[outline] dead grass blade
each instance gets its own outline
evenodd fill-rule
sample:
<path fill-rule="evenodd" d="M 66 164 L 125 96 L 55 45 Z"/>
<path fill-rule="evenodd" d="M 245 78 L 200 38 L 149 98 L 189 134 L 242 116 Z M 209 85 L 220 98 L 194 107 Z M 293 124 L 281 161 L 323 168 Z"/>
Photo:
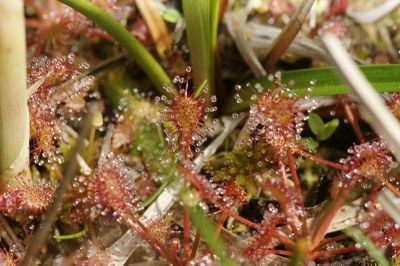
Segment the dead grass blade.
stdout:
<path fill-rule="evenodd" d="M 299 7 L 289 22 L 285 27 L 281 33 L 272 45 L 263 62 L 263 66 L 267 72 L 270 72 L 283 53 L 285 52 L 296 36 L 300 30 L 302 25 L 304 22 L 315 0 L 303 0 Z"/>

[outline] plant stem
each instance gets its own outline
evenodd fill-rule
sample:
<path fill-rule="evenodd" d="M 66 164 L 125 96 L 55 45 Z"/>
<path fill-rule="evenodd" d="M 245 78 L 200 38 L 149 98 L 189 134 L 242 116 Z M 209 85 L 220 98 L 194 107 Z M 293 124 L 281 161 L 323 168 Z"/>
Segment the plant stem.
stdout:
<path fill-rule="evenodd" d="M 290 266 L 299 266 L 304 265 L 304 262 L 305 256 L 307 252 L 307 241 L 305 238 L 301 238 L 297 240 L 296 244 L 293 248 L 293 254 L 292 254 L 290 262 L 287 264 Z"/>
<path fill-rule="evenodd" d="M 349 169 L 340 164 L 329 161 L 318 157 L 305 152 L 299 152 L 299 155 L 301 155 L 313 161 L 313 162 L 322 164 L 339 170 L 344 171 L 349 171 Z"/>
<path fill-rule="evenodd" d="M 315 251 L 331 243 L 332 243 L 343 240 L 348 238 L 349 236 L 345 234 L 343 234 L 333 237 L 330 238 L 322 242 L 317 246 L 312 250 Z"/>
<path fill-rule="evenodd" d="M 290 169 L 292 177 L 296 191 L 298 194 L 299 199 L 302 199 L 302 195 L 301 191 L 300 182 L 297 173 L 293 156 L 289 151 L 287 154 L 288 163 L 290 168 Z M 302 205 L 303 205 L 302 201 L 301 204 Z"/>
<path fill-rule="evenodd" d="M 133 230 L 138 234 L 145 240 L 159 253 L 167 260 L 173 265 L 181 265 L 179 262 L 178 258 L 170 253 L 166 247 L 162 244 L 155 238 L 153 236 L 150 232 L 150 229 L 145 226 L 139 219 L 135 218 L 137 214 L 132 214 L 130 217 L 124 216 L 124 222 Z"/>
<path fill-rule="evenodd" d="M 73 8 L 95 22 L 98 26 L 111 35 L 122 47 L 126 49 L 129 55 L 134 59 L 147 75 L 155 87 L 157 91 L 161 94 L 165 93 L 163 86 L 167 85 L 172 88 L 175 94 L 177 93 L 175 87 L 167 74 L 160 65 L 154 58 L 133 35 L 109 15 L 102 10 L 90 1 L 84 0 L 58 0 L 61 2 Z"/>
<path fill-rule="evenodd" d="M 86 137 L 89 133 L 90 121 L 90 116 L 83 121 L 83 127 L 74 147 L 73 148 L 70 155 L 69 160 L 65 166 L 63 172 L 63 177 L 61 182 L 56 191 L 56 195 L 46 214 L 46 218 L 41 225 L 40 229 L 34 235 L 23 260 L 20 265 L 25 266 L 32 265 L 32 262 L 43 245 L 57 217 L 57 215 L 61 209 L 62 205 L 73 177 L 75 176 L 78 165 L 76 157 L 81 151 L 85 147 L 84 142 Z"/>
<path fill-rule="evenodd" d="M 164 190 L 171 182 L 165 181 L 167 182 L 162 183 L 158 189 L 147 199 L 140 205 L 144 208 L 145 208 L 151 204 Z"/>
<path fill-rule="evenodd" d="M 280 35 L 275 39 L 263 63 L 264 67 L 267 72 L 271 72 L 272 69 L 281 56 L 287 49 L 290 45 L 300 30 L 302 25 L 306 18 L 311 8 L 315 1 L 316 0 L 303 0 L 300 5 L 292 16 L 291 20 L 289 22 L 282 31 Z"/>
<path fill-rule="evenodd" d="M 192 260 L 195 256 L 200 242 L 200 234 L 199 230 L 197 230 L 194 241 L 192 247 L 192 249 L 190 257 Z"/>
<path fill-rule="evenodd" d="M 342 104 L 344 109 L 345 115 L 347 119 L 352 127 L 360 143 L 364 143 L 365 141 L 364 137 L 359 125 L 358 121 L 357 116 L 355 116 L 353 111 L 350 106 L 348 101 L 348 97 L 346 96 L 339 96 L 339 100 Z"/>
<path fill-rule="evenodd" d="M 302 231 L 303 235 L 307 235 L 307 229 L 306 216 L 304 208 L 304 204 L 303 200 L 299 178 L 296 170 L 295 163 L 293 155 L 289 152 L 287 152 L 288 163 L 290 168 L 291 173 L 295 188 L 298 195 L 298 199 L 300 207 L 301 207 L 304 214 L 300 216 L 302 225 Z"/>
<path fill-rule="evenodd" d="M 0 191 L 2 192 L 15 184 L 15 176 L 20 176 L 24 178 L 30 178 L 29 161 L 29 113 L 27 103 L 26 60 L 25 27 L 23 4 L 23 0 L 0 0 L 0 106 Z"/>
<path fill-rule="evenodd" d="M 317 224 L 314 231 L 312 232 L 310 248 L 313 249 L 318 246 L 324 237 L 329 226 L 340 207 L 342 206 L 354 185 L 358 180 L 357 178 L 353 178 L 347 185 L 340 195 L 326 208 L 326 212 L 325 213 Z"/>
<path fill-rule="evenodd" d="M 216 239 L 219 235 L 222 229 L 223 225 L 225 221 L 228 216 L 226 213 L 222 213 L 218 221 L 217 222 L 215 230 L 215 237 Z"/>
<path fill-rule="evenodd" d="M 190 254 L 190 210 L 188 206 L 186 206 L 184 210 L 184 214 L 183 235 L 183 260 L 185 264 L 189 262 Z"/>
<path fill-rule="evenodd" d="M 301 236 L 302 232 L 299 230 L 304 228 L 304 223 L 300 221 L 296 215 L 294 215 L 296 212 L 296 207 L 292 199 L 286 200 L 288 199 L 286 195 L 288 193 L 289 189 L 287 179 L 285 166 L 283 162 L 282 157 L 278 151 L 277 154 L 277 159 L 281 180 L 282 186 L 284 190 L 283 196 L 278 195 L 283 191 L 279 191 L 277 194 L 272 192 L 277 199 L 284 211 L 287 216 L 291 218 L 291 222 L 289 222 L 290 226 L 292 229 L 293 233 L 297 236 Z"/>
<path fill-rule="evenodd" d="M 329 251 L 325 251 L 317 252 L 312 255 L 311 259 L 314 260 L 318 258 L 325 259 L 333 256 L 336 255 L 342 254 L 351 253 L 358 251 L 359 250 L 355 247 L 351 247 L 347 248 L 342 248 L 334 250 Z"/>

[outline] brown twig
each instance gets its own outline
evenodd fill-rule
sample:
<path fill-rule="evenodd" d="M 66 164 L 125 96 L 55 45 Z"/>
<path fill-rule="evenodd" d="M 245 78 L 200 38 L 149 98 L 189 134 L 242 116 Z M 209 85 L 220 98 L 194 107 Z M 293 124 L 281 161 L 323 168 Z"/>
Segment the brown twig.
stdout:
<path fill-rule="evenodd" d="M 303 0 L 299 7 L 289 22 L 282 31 L 280 35 L 276 38 L 266 56 L 263 62 L 263 66 L 267 72 L 270 72 L 283 53 L 285 52 L 292 42 L 300 30 L 302 25 L 310 10 L 315 0 Z"/>
<path fill-rule="evenodd" d="M 23 266 L 27 266 L 32 265 L 33 260 L 46 240 L 53 225 L 61 208 L 65 195 L 72 180 L 77 170 L 78 166 L 76 155 L 82 151 L 83 147 L 85 147 L 84 142 L 89 132 L 91 117 L 90 119 L 90 115 L 83 121 L 81 132 L 71 153 L 68 161 L 64 168 L 63 173 L 63 178 L 58 188 L 57 187 L 56 195 L 46 214 L 46 217 L 42 224 L 40 228 L 33 237 L 26 254 L 20 265 Z"/>

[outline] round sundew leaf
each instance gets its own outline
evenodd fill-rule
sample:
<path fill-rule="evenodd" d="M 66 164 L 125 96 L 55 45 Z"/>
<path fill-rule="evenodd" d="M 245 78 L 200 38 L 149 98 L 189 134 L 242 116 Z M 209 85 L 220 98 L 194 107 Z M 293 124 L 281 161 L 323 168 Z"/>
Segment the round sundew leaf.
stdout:
<path fill-rule="evenodd" d="M 178 10 L 177 10 L 173 8 L 169 8 L 162 14 L 162 18 L 166 21 L 172 23 L 177 23 L 178 21 L 181 17 L 181 15 Z"/>
<path fill-rule="evenodd" d="M 339 125 L 339 120 L 337 119 L 333 119 L 325 124 L 323 130 L 322 135 L 321 133 L 320 140 L 322 141 L 326 140 L 330 137 L 331 137 L 334 132 L 335 132 Z"/>
<path fill-rule="evenodd" d="M 300 142 L 303 145 L 309 148 L 310 149 L 314 150 L 314 149 L 318 148 L 319 144 L 315 139 L 311 138 L 302 138 Z"/>
<path fill-rule="evenodd" d="M 316 135 L 318 139 L 320 139 L 324 131 L 324 123 L 320 116 L 318 114 L 314 113 L 310 113 L 309 115 L 308 124 L 312 132 Z"/>

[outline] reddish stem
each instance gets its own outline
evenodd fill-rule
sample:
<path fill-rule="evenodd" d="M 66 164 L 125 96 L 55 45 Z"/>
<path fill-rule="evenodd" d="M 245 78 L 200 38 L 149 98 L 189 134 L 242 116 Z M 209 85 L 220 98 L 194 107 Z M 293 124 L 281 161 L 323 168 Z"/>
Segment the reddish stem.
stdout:
<path fill-rule="evenodd" d="M 375 199 L 377 196 L 378 191 L 382 188 L 382 184 L 380 183 L 376 184 L 375 186 L 370 193 L 368 197 L 368 198 L 371 203 L 369 207 L 368 206 L 368 211 L 370 214 L 373 210 L 374 206 L 373 201 L 374 203 Z"/>
<path fill-rule="evenodd" d="M 287 179 L 285 165 L 284 166 L 282 158 L 281 156 L 279 152 L 279 151 L 276 153 L 278 165 L 281 179 L 282 184 L 285 189 L 289 188 L 288 187 L 288 184 Z"/>
<path fill-rule="evenodd" d="M 224 208 L 223 209 L 219 206 L 221 210 L 222 211 L 226 213 L 231 217 L 241 223 L 250 227 L 254 229 L 258 229 L 258 225 L 255 223 L 235 213 Z"/>
<path fill-rule="evenodd" d="M 189 261 L 190 253 L 190 221 L 189 210 L 186 206 L 184 212 L 184 213 L 183 236 L 183 251 L 184 255 L 183 257 L 184 263 L 187 263 Z"/>
<path fill-rule="evenodd" d="M 265 255 L 274 254 L 286 256 L 291 256 L 292 254 L 292 252 L 291 251 L 283 250 L 266 250 L 262 252 L 262 255 L 267 256 Z"/>
<path fill-rule="evenodd" d="M 313 252 L 331 243 L 343 240 L 348 238 L 349 236 L 345 234 L 341 234 L 341 235 L 336 236 L 328 239 L 322 242 L 311 251 Z"/>
<path fill-rule="evenodd" d="M 294 203 L 291 199 L 287 201 L 287 197 L 283 196 L 284 197 L 279 197 L 276 192 L 274 196 L 281 198 L 279 199 L 277 198 L 278 202 L 280 202 L 280 204 L 288 218 L 290 217 L 291 222 L 289 222 L 290 226 L 291 227 L 294 234 L 298 237 L 302 235 L 300 231 L 299 232 L 300 228 L 303 228 L 303 223 L 299 221 L 298 217 L 295 215 L 296 211 L 295 212 L 296 208 Z M 281 156 L 279 152 L 277 152 L 277 160 L 283 188 L 286 192 L 282 194 L 285 194 L 288 192 L 288 185 L 285 166 L 283 163 Z"/>
<path fill-rule="evenodd" d="M 360 143 L 364 143 L 365 141 L 361 129 L 360 129 L 357 117 L 355 116 L 351 108 L 347 102 L 348 101 L 344 100 L 343 105 L 346 117 L 350 123 Z"/>
<path fill-rule="evenodd" d="M 140 237 L 147 241 L 152 247 L 166 259 L 171 263 L 174 265 L 181 265 L 181 264 L 178 258 L 170 253 L 163 244 L 160 243 L 157 239 L 153 237 L 149 231 L 149 229 L 140 222 L 141 221 L 134 216 L 137 214 L 134 214 L 129 217 L 123 215 L 123 219 L 126 224 L 130 228 L 140 235 Z"/>
<path fill-rule="evenodd" d="M 290 239 L 284 236 L 277 234 L 279 233 L 274 233 L 274 239 L 275 237 L 278 241 L 286 246 L 291 248 L 295 246 L 295 243 Z"/>
<path fill-rule="evenodd" d="M 185 264 L 189 262 L 190 254 L 190 212 L 189 207 L 185 206 L 184 210 L 183 225 L 183 258 L 184 264 Z M 189 190 L 189 184 L 190 184 L 186 179 L 185 182 L 185 189 L 188 190 Z"/>
<path fill-rule="evenodd" d="M 37 19 L 26 19 L 25 21 L 26 27 L 37 29 L 39 29 L 43 27 L 44 27 L 45 24 L 41 21 Z"/>
<path fill-rule="evenodd" d="M 305 152 L 301 152 L 303 151 L 297 153 L 317 163 L 323 164 L 330 167 L 343 171 L 349 171 L 349 169 L 338 163 L 335 163 L 318 157 Z"/>
<path fill-rule="evenodd" d="M 292 154 L 288 152 L 287 154 L 288 162 L 290 169 L 296 192 L 297 192 L 298 196 L 299 205 L 301 206 L 303 214 L 304 212 L 305 214 L 304 205 L 302 194 L 301 187 L 298 175 L 296 170 L 294 158 Z M 307 231 L 306 215 L 302 215 L 301 217 L 303 236 L 307 235 Z"/>
<path fill-rule="evenodd" d="M 400 197 L 400 193 L 397 188 L 392 185 L 389 181 L 385 180 L 383 180 L 383 182 L 387 188 L 393 192 L 397 197 Z"/>
<path fill-rule="evenodd" d="M 214 235 L 216 239 L 218 237 L 222 229 L 223 225 L 225 221 L 228 216 L 227 213 L 222 213 L 220 217 L 217 222 Z"/>
<path fill-rule="evenodd" d="M 200 242 L 200 232 L 197 230 L 194 241 L 192 247 L 192 249 L 190 257 L 192 259 L 194 258 L 197 252 L 198 247 Z"/>
<path fill-rule="evenodd" d="M 311 259 L 314 260 L 318 258 L 325 259 L 331 257 L 335 255 L 343 254 L 356 252 L 359 250 L 355 247 L 351 247 L 347 248 L 342 248 L 330 251 L 326 251 L 316 252 L 311 256 Z"/>
<path fill-rule="evenodd" d="M 291 153 L 287 153 L 288 164 L 290 168 L 291 173 L 293 182 L 294 182 L 295 189 L 297 193 L 299 198 L 302 201 L 302 196 L 301 198 L 302 193 L 299 179 L 297 173 L 293 156 Z M 301 201 L 301 205 L 303 205 L 303 201 L 302 203 Z"/>
<path fill-rule="evenodd" d="M 198 180 L 195 177 L 196 174 L 191 173 L 191 172 L 187 170 L 189 169 L 181 168 L 182 172 L 184 172 L 187 179 L 186 181 L 191 183 L 200 193 L 201 198 L 203 199 L 207 199 L 214 204 L 219 208 L 221 212 L 226 213 L 231 217 L 238 221 L 239 222 L 248 226 L 255 229 L 259 229 L 258 228 L 257 224 L 250 221 L 233 212 L 233 211 L 228 208 L 227 208 L 214 199 L 215 198 L 211 196 L 206 193 L 203 192 L 204 190 L 203 184 Z"/>
<path fill-rule="evenodd" d="M 359 179 L 355 178 L 351 180 L 351 181 L 342 192 L 327 208 L 328 211 L 325 212 L 325 216 L 319 221 L 315 231 L 312 233 L 311 240 L 311 248 L 314 250 L 316 246 L 318 246 L 321 241 L 324 237 L 329 226 L 337 212 L 343 204 L 355 183 Z"/>

